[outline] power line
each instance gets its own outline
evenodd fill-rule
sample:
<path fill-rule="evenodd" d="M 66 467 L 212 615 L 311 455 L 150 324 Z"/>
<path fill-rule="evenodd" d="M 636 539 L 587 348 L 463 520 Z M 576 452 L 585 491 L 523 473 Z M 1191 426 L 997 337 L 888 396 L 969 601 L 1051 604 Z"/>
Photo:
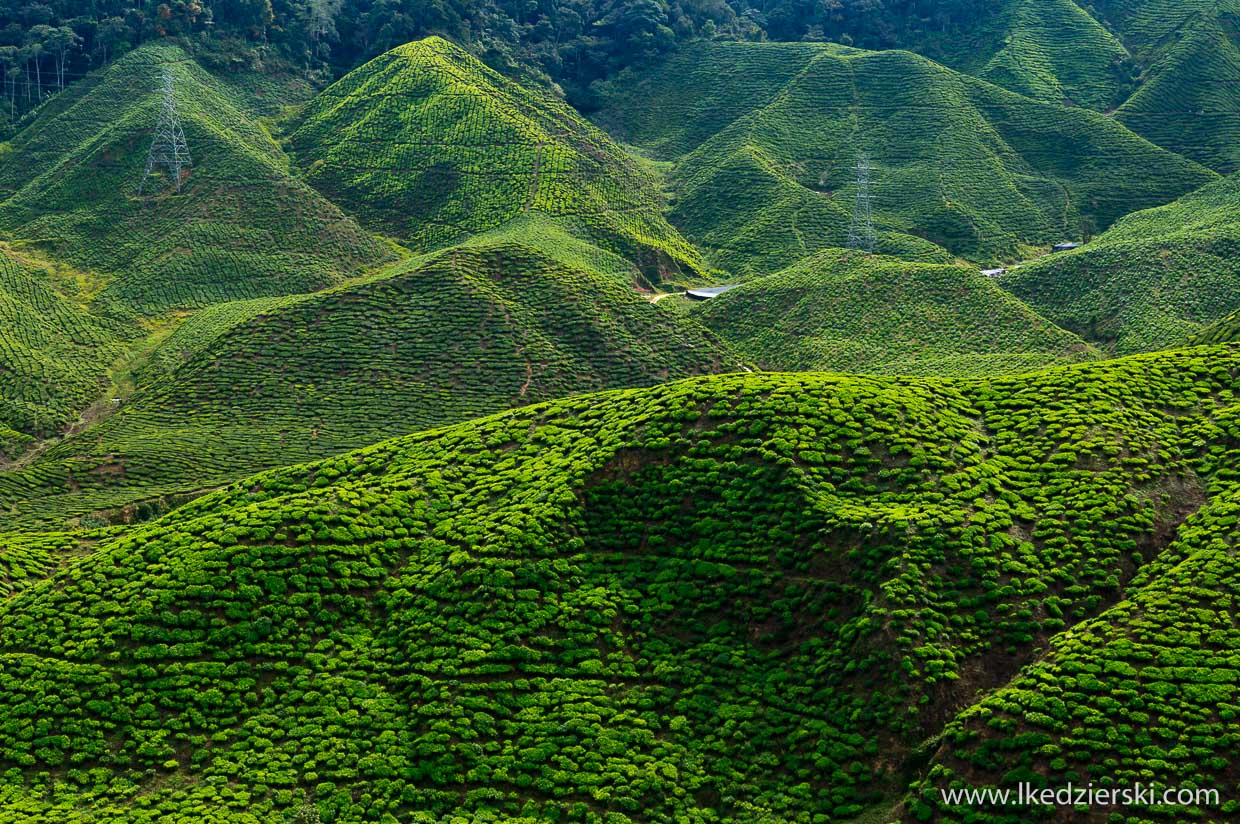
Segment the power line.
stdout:
<path fill-rule="evenodd" d="M 872 220 L 870 181 L 870 157 L 868 153 L 861 153 L 857 158 L 856 177 L 857 193 L 848 241 L 848 249 L 860 249 L 871 253 L 875 251 L 877 244 L 877 237 Z"/>
<path fill-rule="evenodd" d="M 157 167 L 167 170 L 173 180 L 176 192 L 181 192 L 183 168 L 193 164 L 176 107 L 172 72 L 166 66 L 162 72 L 162 105 L 155 129 L 155 135 L 149 151 L 144 173 L 138 191 L 141 195 L 148 180 Z"/>

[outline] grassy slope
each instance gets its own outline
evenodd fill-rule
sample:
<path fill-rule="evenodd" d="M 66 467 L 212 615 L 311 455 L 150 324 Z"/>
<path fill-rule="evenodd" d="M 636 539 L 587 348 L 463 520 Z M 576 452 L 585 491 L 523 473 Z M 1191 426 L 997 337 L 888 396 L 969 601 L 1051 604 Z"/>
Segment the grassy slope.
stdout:
<path fill-rule="evenodd" d="M 1069 701 L 1032 725 L 1096 709 L 1076 726 L 1134 723 L 1131 689 L 1146 700 L 1160 758 L 1138 737 L 1107 737 L 1114 775 L 1141 768 L 1145 781 L 1194 775 L 1207 786 L 1223 786 L 1230 738 L 1175 709 L 1229 695 L 1238 676 L 1218 597 L 1237 597 L 1229 552 L 1203 531 L 1236 496 L 1240 364 L 1234 351 L 1217 347 L 993 379 L 954 382 L 803 375 L 726 376 L 554 402 L 249 479 L 97 547 L 94 554 L 0 605 L 0 809 L 30 822 L 142 821 L 272 821 L 309 794 L 328 821 L 513 820 L 810 820 L 816 815 L 844 818 L 902 794 L 904 758 L 955 714 L 1038 658 L 1052 637 L 1055 652 L 1019 678 L 1042 677 Z M 1201 605 L 1174 620 L 1217 629 L 1209 673 L 1192 668 L 1198 636 L 1126 628 L 1122 601 L 1129 578 L 1155 558 L 1134 588 Z M 1086 633 L 1136 634 L 1141 647 L 1113 648 L 1145 669 L 1131 688 L 1124 670 L 1094 679 L 1059 661 Z M 1051 759 L 1046 736 L 1005 735 L 995 759 Z M 1003 690 L 984 700 L 1012 713 L 1019 697 Z M 1209 502 L 1162 556 L 1182 520 L 1208 497 Z M 1064 740 L 1064 758 L 1076 764 L 1085 747 Z M 1111 683 L 1129 697 L 1092 702 Z M 1180 746 L 1202 749 L 1202 758 L 1180 758 Z M 1141 620 L 1159 621 L 1154 600 Z M 955 756 L 971 758 L 967 736 Z"/>
<path fill-rule="evenodd" d="M 30 440 L 16 433 L 43 434 L 58 431 L 77 418 L 78 412 L 97 399 L 106 385 L 107 369 L 123 350 L 120 340 L 134 331 L 92 317 L 81 305 L 58 292 L 48 267 L 0 246 L 0 460 L 13 456 Z"/>
<path fill-rule="evenodd" d="M 614 143 L 561 102 L 501 77 L 459 48 L 439 38 L 431 38 L 396 48 L 354 71 L 316 97 L 299 116 L 290 142 L 310 182 L 330 197 L 367 219 L 371 224 L 419 249 L 436 248 L 533 213 L 549 216 L 580 237 L 636 263 L 646 277 L 656 279 L 701 269 L 699 254 L 665 221 L 653 182 Z"/>
<path fill-rule="evenodd" d="M 1125 354 L 1173 346 L 1240 305 L 1240 174 L 1234 174 L 1168 205 L 1130 215 L 1086 247 L 1071 253 L 1053 256 L 1013 271 L 1000 283 L 1052 321 L 1114 352 Z"/>
<path fill-rule="evenodd" d="M 313 290 L 339 281 L 345 274 L 380 260 L 388 253 L 337 209 L 289 174 L 287 157 L 231 91 L 173 46 L 157 44 L 141 48 L 51 100 L 0 152 L 0 230 L 86 269 L 113 277 L 97 298 L 101 306 L 116 312 L 158 313 L 174 307 L 197 307 L 225 300 Z M 167 181 L 150 196 L 136 195 L 160 103 L 159 76 L 165 66 L 174 74 L 178 110 L 194 162 L 181 194 L 173 194 Z"/>
<path fill-rule="evenodd" d="M 845 245 L 855 196 L 853 163 L 859 150 L 872 155 L 875 220 L 881 232 L 880 251 L 910 258 L 943 259 L 942 249 L 977 260 L 1015 257 L 1028 245 L 1077 236 L 1087 227 L 1105 227 L 1136 207 L 1159 205 L 1214 178 L 1209 171 L 1153 146 L 1102 115 L 1034 102 L 906 52 L 864 52 L 833 46 L 709 43 L 686 47 L 648 75 L 614 95 L 605 122 L 630 125 L 619 132 L 631 142 L 667 153 L 688 151 L 673 174 L 673 221 L 715 253 L 711 261 L 739 275 L 771 273 L 820 248 Z M 765 72 L 751 108 L 737 106 L 733 80 Z"/>
<path fill-rule="evenodd" d="M 779 273 L 752 281 L 694 308 L 694 316 L 763 368 L 775 370 L 806 370 L 877 374 L 978 375 L 1014 372 L 1095 358 L 1098 354 L 1078 338 L 1046 321 L 971 267 L 911 263 L 889 258 L 867 258 L 844 252 L 827 251 L 812 256 Z"/>
<path fill-rule="evenodd" d="M 407 432 L 443 425 L 512 406 L 606 388 L 648 385 L 669 379 L 743 368 L 704 327 L 666 306 L 652 305 L 607 274 L 568 265 L 511 239 L 496 237 L 405 264 L 369 281 L 316 294 L 225 304 L 200 313 L 175 330 L 137 373 L 140 389 L 120 411 L 95 427 L 56 446 L 27 468 L 0 475 L 0 508 L 12 509 L 10 522 L 37 520 L 63 523 L 65 517 L 218 485 L 253 471 L 322 457 Z"/>

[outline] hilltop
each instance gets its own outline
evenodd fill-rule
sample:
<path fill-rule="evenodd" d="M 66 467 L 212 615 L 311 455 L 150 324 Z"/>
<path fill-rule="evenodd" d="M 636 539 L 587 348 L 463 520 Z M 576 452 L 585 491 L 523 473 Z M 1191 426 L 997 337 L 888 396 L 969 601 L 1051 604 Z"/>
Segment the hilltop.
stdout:
<path fill-rule="evenodd" d="M 1017 268 L 999 282 L 1050 320 L 1109 351 L 1122 355 L 1171 347 L 1240 306 L 1240 174 L 1233 174 L 1165 206 L 1129 215 L 1085 247 Z"/>
<path fill-rule="evenodd" d="M 667 305 L 652 304 L 607 273 L 571 265 L 509 238 L 496 237 L 395 265 L 369 279 L 313 294 L 227 303 L 200 312 L 178 327 L 135 369 L 136 392 L 106 420 L 49 448 L 28 466 L 0 475 L 0 510 L 9 510 L 9 523 L 38 522 L 60 527 L 73 517 L 131 520 L 139 503 L 147 514 L 257 470 L 321 458 L 405 433 L 444 425 L 507 408 L 600 389 L 641 386 L 695 375 L 744 369 L 744 363 L 703 326 Z"/>
<path fill-rule="evenodd" d="M 1196 717 L 1228 696 L 1237 666 L 1217 651 L 1205 665 L 1194 634 L 1147 632 L 1167 615 L 1221 652 L 1232 642 L 1213 605 L 1237 595 L 1226 542 L 1234 537 L 1240 367 L 1234 351 L 1215 347 L 975 381 L 767 374 L 714 377 L 541 404 L 247 479 L 146 525 L 99 537 L 87 555 L 0 605 L 0 710 L 9 721 L 0 732 L 4 808 L 32 822 L 93 820 L 251 822 L 286 815 L 308 797 L 327 820 L 646 820 L 654 817 L 788 821 L 886 810 L 906 794 L 907 772 L 932 752 L 937 765 L 971 764 L 1011 783 L 995 763 L 1051 763 L 1055 775 L 1082 774 L 1094 749 L 1107 754 L 1109 774 L 1225 786 L 1230 742 Z M 1148 728 L 1135 714 L 1139 697 L 1152 740 L 1107 735 L 1088 749 L 1063 724 Z M 1113 674 L 1089 679 L 1072 656 L 1112 638 Z M 1024 735 L 982 719 L 1024 710 L 1024 722 L 1050 731 Z"/>
<path fill-rule="evenodd" d="M 1097 358 L 1097 353 L 1080 339 L 1045 320 L 972 267 L 915 263 L 826 249 L 777 274 L 747 282 L 692 309 L 695 317 L 764 369 L 880 374 L 977 375 L 1009 373 Z"/>
<path fill-rule="evenodd" d="M 99 310 L 117 314 L 159 314 L 174 308 L 192 309 L 226 300 L 309 291 L 328 286 L 386 258 L 390 253 L 341 212 L 290 173 L 288 158 L 247 108 L 243 97 L 206 72 L 176 46 L 156 42 L 137 50 L 51 99 L 0 151 L 0 230 L 107 282 L 94 298 Z M 170 181 L 148 183 L 148 194 L 137 194 L 161 100 L 161 74 L 166 69 L 173 75 L 176 102 L 193 161 L 180 193 L 174 193 Z"/>
<path fill-rule="evenodd" d="M 443 38 L 433 37 L 398 47 L 356 69 L 315 97 L 291 124 L 290 144 L 308 181 L 327 196 L 359 215 L 367 225 L 401 239 L 416 250 L 429 250 L 534 214 L 553 221 L 566 231 L 632 261 L 649 282 L 697 274 L 703 265 L 697 252 L 666 222 L 654 182 L 622 149 L 566 105 L 537 90 L 511 82 Z"/>
<path fill-rule="evenodd" d="M 861 151 L 871 156 L 873 204 L 880 252 L 930 262 L 947 262 L 953 254 L 976 261 L 1013 260 L 1032 247 L 1103 230 L 1129 211 L 1162 204 L 1217 178 L 1212 172 L 1145 141 L 1104 115 L 1033 101 L 907 52 L 868 52 L 827 44 L 756 44 L 700 43 L 680 50 L 660 66 L 617 87 L 601 117 L 623 138 L 677 164 L 668 179 L 675 197 L 670 214 L 672 221 L 708 249 L 711 263 L 743 277 L 774 272 L 819 249 L 846 245 L 856 195 L 855 164 Z"/>

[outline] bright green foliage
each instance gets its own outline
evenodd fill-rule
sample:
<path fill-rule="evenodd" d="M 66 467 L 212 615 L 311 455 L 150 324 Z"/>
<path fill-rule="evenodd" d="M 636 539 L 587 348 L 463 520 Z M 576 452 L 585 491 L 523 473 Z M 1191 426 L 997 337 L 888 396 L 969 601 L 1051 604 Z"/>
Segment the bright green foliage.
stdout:
<path fill-rule="evenodd" d="M 948 726 L 942 741 L 946 757 L 938 757 L 917 797 L 918 820 L 958 821 L 960 811 L 943 808 L 939 788 L 957 784 L 972 786 L 1013 786 L 1018 780 L 1051 787 L 1094 784 L 1099 787 L 1149 786 L 1218 789 L 1217 804 L 1145 810 L 1130 822 L 1234 820 L 1240 807 L 1231 770 L 1240 741 L 1240 635 L 1235 622 L 1240 596 L 1240 559 L 1236 558 L 1240 500 L 1234 483 L 1240 454 L 1240 420 L 1233 405 L 1223 422 L 1232 485 L 1186 522 L 1177 542 L 1141 573 L 1125 600 L 1098 618 L 1054 639 L 1049 655 L 1005 687 L 964 712 Z M 973 809 L 969 821 L 1011 824 L 1050 819 L 1050 810 Z"/>
<path fill-rule="evenodd" d="M 1046 321 L 971 267 L 910 263 L 894 259 L 830 250 L 814 255 L 777 274 L 752 281 L 694 307 L 694 316 L 763 368 L 773 370 L 936 375 L 977 375 L 1011 373 L 1057 364 L 1093 359 L 1097 354 L 1080 339 Z"/>
<path fill-rule="evenodd" d="M 607 121 L 634 124 L 621 134 L 636 144 L 663 151 L 693 148 L 679 163 L 670 179 L 676 195 L 671 217 L 687 234 L 712 250 L 712 262 L 739 275 L 771 273 L 820 248 L 845 246 L 855 198 L 854 167 L 859 152 L 872 156 L 875 223 L 880 231 L 879 251 L 904 257 L 943 261 L 942 248 L 974 260 L 1014 259 L 1026 246 L 1080 236 L 1105 227 L 1134 209 L 1162 204 L 1215 178 L 1207 169 L 1153 146 L 1101 114 L 1035 102 L 906 52 L 863 52 L 833 45 L 709 43 L 682 50 L 647 76 L 633 79 L 613 95 Z M 733 81 L 761 71 L 773 75 L 769 81 L 742 80 L 760 91 L 754 103 L 741 111 Z M 629 117 L 639 107 L 653 114 Z"/>
<path fill-rule="evenodd" d="M 290 141 L 309 181 L 328 196 L 367 219 L 372 225 L 421 249 L 435 248 L 535 212 L 553 217 L 577 235 L 635 262 L 646 277 L 656 280 L 701 268 L 699 255 L 664 219 L 653 183 L 617 145 L 563 103 L 505 79 L 456 46 L 436 36 L 394 49 L 345 76 L 309 103 L 295 125 Z"/>
<path fill-rule="evenodd" d="M 1240 304 L 1240 173 L 1198 190 L 1167 206 L 1132 214 L 1086 247 L 1020 267 L 1001 280 L 1001 284 L 1053 322 L 1112 352 L 1127 354 L 1180 345 L 1188 336 L 1224 316 Z"/>
<path fill-rule="evenodd" d="M 1189 343 L 1194 344 L 1209 344 L 1233 342 L 1240 342 L 1240 309 L 1227 317 L 1190 338 Z"/>
<path fill-rule="evenodd" d="M 215 486 L 260 469 L 323 457 L 408 432 L 444 425 L 509 407 L 598 389 L 645 385 L 693 375 L 742 369 L 742 361 L 695 321 L 665 305 L 651 304 L 609 275 L 567 265 L 523 245 L 493 239 L 396 266 L 379 278 L 310 295 L 224 304 L 196 314 L 167 337 L 138 373 L 140 388 L 117 413 L 82 434 L 53 447 L 28 468 L 0 475 L 0 511 L 14 506 L 10 521 L 37 520 L 63 524 L 63 518 Z"/>
<path fill-rule="evenodd" d="M 96 300 L 111 311 L 157 313 L 171 307 L 198 307 L 230 299 L 308 291 L 336 283 L 350 272 L 383 259 L 389 253 L 336 208 L 289 174 L 287 156 L 244 109 L 243 101 L 173 46 L 156 44 L 138 50 L 52 99 L 11 142 L 0 147 L 0 228 L 82 268 L 115 276 Z M 149 195 L 137 195 L 160 103 L 160 76 L 163 66 L 172 70 L 178 109 L 193 161 L 180 194 L 174 194 L 170 180 L 154 181 Z"/>
<path fill-rule="evenodd" d="M 106 384 L 107 368 L 123 349 L 117 339 L 126 331 L 115 323 L 102 322 L 89 315 L 82 307 L 56 290 L 47 268 L 0 246 L 0 460 L 15 456 L 30 442 L 17 432 L 44 434 L 56 432 L 78 417 L 78 412 L 96 400 Z"/>
<path fill-rule="evenodd" d="M 1112 698 L 1065 728 L 1125 720 L 1151 739 L 994 735 L 996 757 L 1053 759 L 1037 749 L 1062 737 L 1066 759 L 1097 745 L 1163 780 L 1193 775 L 1214 783 L 1228 770 L 1229 691 L 1238 677 L 1228 600 L 1239 595 L 1223 537 L 1235 520 L 1240 362 L 1233 350 L 1214 347 L 988 380 L 959 382 L 801 375 L 724 376 L 553 402 L 254 477 L 99 545 L 93 554 L 0 606 L 0 758 L 3 806 L 31 822 L 106 820 L 181 822 L 209 811 L 220 820 L 281 820 L 311 796 L 324 821 L 657 820 L 803 821 L 845 818 L 900 791 L 898 764 L 949 717 L 1011 677 L 1056 635 L 1054 656 L 1020 677 L 1048 671 L 1050 688 Z M 1217 718 L 1178 715 L 1174 728 L 1156 705 L 1142 722 L 1125 674 L 1056 670 L 1062 651 L 1097 634 L 1134 637 L 1123 658 L 1140 667 L 1137 696 L 1167 695 L 1165 708 L 1216 707 Z M 1150 627 L 1164 620 L 1155 599 L 1138 611 L 1121 604 L 1123 588 L 1209 494 L 1170 552 L 1139 575 L 1136 597 L 1171 587 L 1167 628 L 1155 634 L 1109 619 L 1060 635 L 1077 622 L 1129 614 Z"/>

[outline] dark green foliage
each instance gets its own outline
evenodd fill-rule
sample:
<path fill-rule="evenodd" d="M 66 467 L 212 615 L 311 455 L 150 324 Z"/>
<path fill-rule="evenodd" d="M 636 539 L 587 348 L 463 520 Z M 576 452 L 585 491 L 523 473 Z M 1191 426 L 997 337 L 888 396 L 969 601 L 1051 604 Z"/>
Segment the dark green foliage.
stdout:
<path fill-rule="evenodd" d="M 899 765 L 912 746 L 984 692 L 1001 685 L 1056 635 L 1052 657 L 1020 677 L 1047 671 L 1050 688 L 1078 692 L 1079 675 L 1055 669 L 1063 651 L 1094 636 L 1133 633 L 1117 615 L 1159 622 L 1156 602 L 1136 611 L 1120 598 L 1134 573 L 1140 599 L 1166 581 L 1178 598 L 1163 614 L 1204 634 L 1141 636 L 1143 680 L 1186 685 L 1177 707 L 1205 706 L 1235 681 L 1227 597 L 1235 597 L 1223 531 L 1235 524 L 1237 355 L 1216 347 L 967 383 L 797 375 L 725 376 L 554 402 L 252 478 L 100 544 L 93 554 L 0 606 L 0 804 L 26 821 L 181 821 L 210 810 L 215 821 L 278 821 L 312 798 L 324 821 L 667 820 L 792 821 L 841 818 L 899 792 Z M 1169 725 L 1152 711 L 1148 725 L 1169 750 L 1205 735 L 1200 759 L 1141 760 L 1148 781 L 1193 777 L 1215 786 L 1227 771 L 1228 716 Z M 1001 736 L 1007 750 L 1035 758 L 1049 738 Z M 1141 710 L 1117 692 L 1101 719 Z M 1206 497 L 1170 552 L 1140 572 Z M 1098 744 L 1122 755 L 1131 737 Z"/>
<path fill-rule="evenodd" d="M 13 508 L 9 521 L 63 521 L 67 517 L 114 509 L 109 519 L 123 518 L 123 504 L 215 486 L 260 469 L 318 458 L 408 432 L 444 425 L 505 408 L 598 389 L 646 385 L 697 374 L 739 370 L 743 364 L 697 322 L 665 305 L 651 304 L 611 276 L 564 264 L 526 246 L 498 239 L 399 266 L 366 282 L 310 295 L 224 304 L 195 315 L 169 335 L 137 373 L 140 389 L 110 418 L 50 449 L 28 468 L 0 475 L 0 510 Z"/>
<path fill-rule="evenodd" d="M 699 254 L 665 221 L 654 185 L 620 147 L 562 103 L 502 78 L 459 48 L 438 37 L 399 47 L 361 67 L 319 94 L 297 119 L 290 141 L 309 181 L 328 196 L 364 217 L 370 224 L 421 249 L 436 248 L 533 213 L 555 218 L 572 232 L 637 263 L 645 276 L 653 280 L 701 269 Z"/>
<path fill-rule="evenodd" d="M 53 99 L 9 144 L 0 144 L 0 228 L 84 269 L 114 275 L 95 302 L 113 312 L 157 313 L 172 307 L 197 307 L 229 299 L 307 291 L 339 282 L 345 275 L 382 260 L 389 253 L 336 208 L 289 174 L 288 160 L 268 134 L 225 88 L 173 46 L 147 46 Z M 159 106 L 159 75 L 163 66 L 173 69 L 178 106 L 193 162 L 180 195 L 165 181 L 143 197 L 137 194 Z"/>
<path fill-rule="evenodd" d="M 908 263 L 895 259 L 830 250 L 816 254 L 777 274 L 755 280 L 694 307 L 694 315 L 764 369 L 777 370 L 888 374 L 961 375 L 1008 374 L 1051 365 L 1094 359 L 1098 354 L 1078 338 L 1046 321 L 971 267 Z"/>
<path fill-rule="evenodd" d="M 835 46 L 714 44 L 682 50 L 656 71 L 618 86 L 606 118 L 613 123 L 628 123 L 629 113 L 642 108 L 652 113 L 634 116 L 625 138 L 671 157 L 688 150 L 670 178 L 676 197 L 670 216 L 686 233 L 712 250 L 712 262 L 739 275 L 771 273 L 820 248 L 846 244 L 855 195 L 854 166 L 859 151 L 872 157 L 875 222 L 880 232 L 879 251 L 903 257 L 943 261 L 942 248 L 977 261 L 1018 258 L 1027 246 L 1085 235 L 1140 207 L 1158 205 L 1214 179 L 1212 172 L 1149 144 L 1102 115 L 1034 102 L 904 52 L 863 52 Z M 751 106 L 738 107 L 733 82 L 759 89 Z M 761 72 L 773 77 L 769 82 L 750 78 Z"/>
<path fill-rule="evenodd" d="M 1219 181 L 1166 206 L 1130 215 L 1089 245 L 1074 252 L 1052 256 L 1012 271 L 999 282 L 1045 317 L 1109 351 L 1126 354 L 1176 346 L 1204 326 L 1219 319 L 1240 305 L 1240 173 Z"/>

